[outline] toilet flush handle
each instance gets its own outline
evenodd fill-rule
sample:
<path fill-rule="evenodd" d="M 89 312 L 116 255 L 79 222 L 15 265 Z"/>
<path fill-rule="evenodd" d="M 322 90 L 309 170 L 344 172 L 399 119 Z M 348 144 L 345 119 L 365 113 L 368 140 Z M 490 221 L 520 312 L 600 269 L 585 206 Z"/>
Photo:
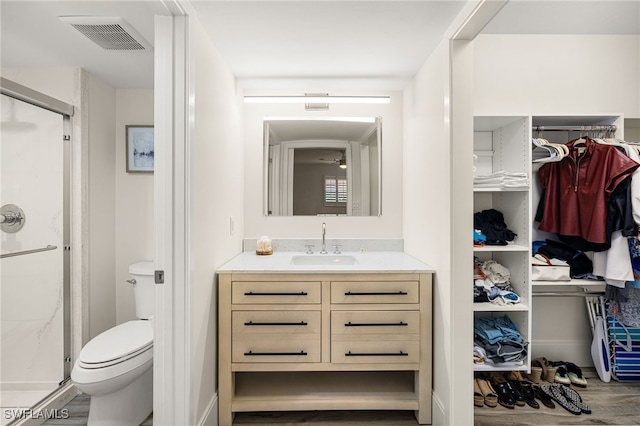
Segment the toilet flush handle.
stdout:
<path fill-rule="evenodd" d="M 133 285 L 137 284 L 136 283 L 136 280 L 134 279 L 129 279 L 125 281 L 129 283 Z"/>

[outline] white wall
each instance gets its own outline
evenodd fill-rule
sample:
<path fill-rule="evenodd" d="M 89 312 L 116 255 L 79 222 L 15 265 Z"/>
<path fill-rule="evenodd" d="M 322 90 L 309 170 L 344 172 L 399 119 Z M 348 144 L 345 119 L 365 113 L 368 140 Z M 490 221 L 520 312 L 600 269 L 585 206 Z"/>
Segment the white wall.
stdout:
<path fill-rule="evenodd" d="M 90 249 L 88 260 L 89 273 L 88 277 L 89 291 L 89 338 L 93 338 L 102 332 L 114 326 L 116 322 L 115 283 L 115 198 L 115 192 L 115 89 L 85 71 L 82 88 L 84 131 L 88 131 L 88 203 L 89 230 L 87 236 Z"/>
<path fill-rule="evenodd" d="M 475 60 L 473 66 L 475 77 L 474 114 L 479 115 L 574 115 L 623 114 L 625 118 L 640 118 L 640 36 L 520 35 L 481 35 L 474 40 Z M 550 359 L 571 359 L 580 365 L 591 365 L 589 349 L 592 335 L 583 298 L 563 297 L 559 298 L 533 298 L 533 321 L 532 358 L 544 356 Z M 597 59 L 605 51 L 606 65 Z M 563 328 L 555 327 L 562 320 Z M 560 320 L 559 311 L 564 316 Z"/>
<path fill-rule="evenodd" d="M 217 290 L 215 272 L 217 268 L 241 251 L 243 232 L 243 181 L 244 177 L 242 128 L 240 110 L 240 101 L 236 95 L 234 78 L 216 49 L 207 38 L 201 25 L 193 18 L 191 36 L 191 48 L 193 52 L 195 123 L 191 139 L 191 227 L 192 277 L 191 289 L 192 395 L 194 423 L 199 425 L 206 418 L 206 424 L 217 424 L 217 410 L 213 407 L 217 400 Z M 230 233 L 230 218 L 234 220 L 235 233 Z"/>
<path fill-rule="evenodd" d="M 451 225 L 450 138 L 446 124 L 449 114 L 445 101 L 448 97 L 449 79 L 449 49 L 447 41 L 443 41 L 425 63 L 404 92 L 404 138 L 403 175 L 405 196 L 403 207 L 403 215 L 405 251 L 431 265 L 435 270 L 433 296 L 433 349 L 434 363 L 433 424 L 452 424 L 448 411 L 452 404 L 452 371 L 456 364 L 454 356 L 451 352 L 451 341 L 455 332 L 452 328 L 450 317 L 451 290 L 451 246 L 450 229 Z"/>
<path fill-rule="evenodd" d="M 126 125 L 153 125 L 154 113 L 153 98 L 153 90 L 129 90 L 117 89 L 116 94 L 115 143 L 115 230 L 115 258 L 116 324 L 136 319 L 132 285 L 125 281 L 129 279 L 128 268 L 130 264 L 147 260 L 153 260 L 154 246 L 154 173 L 126 173 Z"/>
<path fill-rule="evenodd" d="M 588 35 L 480 35 L 475 40 L 475 115 L 551 114 L 622 113 L 627 118 L 640 118 L 640 36 Z"/>
<path fill-rule="evenodd" d="M 243 118 L 245 157 L 244 156 L 245 172 L 244 200 L 245 208 L 245 238 L 258 238 L 264 234 L 274 238 L 319 238 L 321 234 L 321 222 L 327 222 L 327 238 L 402 238 L 402 200 L 403 196 L 402 179 L 402 138 L 403 133 L 402 112 L 403 107 L 402 92 L 363 92 L 351 93 L 341 90 L 340 95 L 391 95 L 391 104 L 355 105 L 330 105 L 329 111 L 304 111 L 304 104 L 245 104 Z M 313 216 L 277 217 L 267 217 L 263 215 L 263 119 L 267 116 L 382 116 L 382 215 L 371 217 L 317 217 Z M 269 86 L 262 92 L 249 91 L 245 94 L 288 94 L 287 89 L 280 88 L 269 93 Z M 326 87 L 322 90 L 308 92 L 339 94 Z M 260 84 L 256 82 L 252 82 L 253 87 Z"/>

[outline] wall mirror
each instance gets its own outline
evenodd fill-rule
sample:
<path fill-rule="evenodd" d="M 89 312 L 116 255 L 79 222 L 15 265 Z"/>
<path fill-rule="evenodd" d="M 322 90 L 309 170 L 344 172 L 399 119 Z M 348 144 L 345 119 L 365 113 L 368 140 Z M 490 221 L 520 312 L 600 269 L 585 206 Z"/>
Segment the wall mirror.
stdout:
<path fill-rule="evenodd" d="M 264 214 L 271 216 L 377 216 L 381 214 L 381 117 L 265 117 L 264 123 Z"/>

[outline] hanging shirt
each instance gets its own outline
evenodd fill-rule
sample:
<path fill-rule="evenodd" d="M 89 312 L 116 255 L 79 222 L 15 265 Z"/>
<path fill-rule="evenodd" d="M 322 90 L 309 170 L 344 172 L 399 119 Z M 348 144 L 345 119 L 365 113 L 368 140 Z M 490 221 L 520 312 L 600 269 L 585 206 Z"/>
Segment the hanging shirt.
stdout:
<path fill-rule="evenodd" d="M 587 136 L 568 143 L 569 155 L 559 162 L 546 163 L 539 170 L 538 174 L 544 189 L 544 208 L 539 226 L 540 230 L 557 234 L 561 236 L 578 237 L 590 243 L 605 245 L 602 250 L 609 244 L 611 236 L 607 234 L 606 224 L 608 204 L 611 194 L 618 184 L 637 169 L 640 165 L 612 146 L 597 144 Z"/>

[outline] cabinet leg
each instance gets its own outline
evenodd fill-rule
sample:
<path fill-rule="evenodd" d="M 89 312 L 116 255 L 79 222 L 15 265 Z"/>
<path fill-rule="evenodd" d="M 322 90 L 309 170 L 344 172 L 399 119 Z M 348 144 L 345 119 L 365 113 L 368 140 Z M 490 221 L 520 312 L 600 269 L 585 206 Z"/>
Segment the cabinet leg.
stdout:
<path fill-rule="evenodd" d="M 234 417 L 234 413 L 233 413 L 229 410 L 223 410 L 223 406 L 219 406 L 219 425 L 217 426 L 231 426 L 233 422 Z"/>

